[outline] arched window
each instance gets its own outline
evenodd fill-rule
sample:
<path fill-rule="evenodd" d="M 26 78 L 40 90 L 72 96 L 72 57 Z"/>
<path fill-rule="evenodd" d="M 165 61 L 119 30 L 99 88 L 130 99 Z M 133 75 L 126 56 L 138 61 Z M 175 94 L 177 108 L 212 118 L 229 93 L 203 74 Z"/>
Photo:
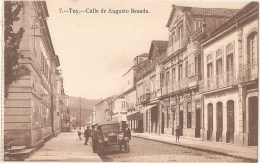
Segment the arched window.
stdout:
<path fill-rule="evenodd" d="M 247 41 L 247 43 L 248 59 L 247 63 L 250 64 L 254 64 L 257 60 L 257 32 L 251 32 L 253 33 L 249 34 Z"/>

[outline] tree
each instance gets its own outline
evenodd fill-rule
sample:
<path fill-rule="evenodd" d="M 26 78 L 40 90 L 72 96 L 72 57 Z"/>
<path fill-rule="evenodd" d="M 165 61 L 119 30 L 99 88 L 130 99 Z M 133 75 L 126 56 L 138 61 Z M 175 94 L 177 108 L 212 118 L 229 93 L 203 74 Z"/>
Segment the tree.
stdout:
<path fill-rule="evenodd" d="M 11 84 L 25 76 L 30 75 L 30 70 L 27 66 L 23 64 L 19 64 L 19 59 L 23 58 L 22 52 L 20 51 L 19 50 L 20 43 L 22 40 L 23 34 L 25 31 L 23 27 L 19 27 L 21 28 L 16 32 L 13 31 L 13 23 L 20 20 L 19 14 L 23 6 L 23 2 L 19 1 L 5 1 L 4 4 L 4 45 L 5 43 L 4 52 L 4 80 L 5 84 L 4 87 L 5 97 L 8 97 L 8 91 Z"/>

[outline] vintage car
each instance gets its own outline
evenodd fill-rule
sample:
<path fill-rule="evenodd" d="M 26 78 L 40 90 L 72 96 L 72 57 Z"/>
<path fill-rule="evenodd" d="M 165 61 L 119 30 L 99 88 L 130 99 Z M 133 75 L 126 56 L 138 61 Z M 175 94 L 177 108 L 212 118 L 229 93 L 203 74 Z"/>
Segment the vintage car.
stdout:
<path fill-rule="evenodd" d="M 116 121 L 104 122 L 96 124 L 97 126 L 98 131 L 99 135 L 99 141 L 97 149 L 97 153 L 101 156 L 104 155 L 106 151 L 118 150 L 123 151 L 122 148 L 123 147 L 124 147 L 124 151 L 128 153 L 130 148 L 129 145 L 129 140 L 127 137 L 123 137 L 123 131 L 120 130 L 120 123 Z"/>

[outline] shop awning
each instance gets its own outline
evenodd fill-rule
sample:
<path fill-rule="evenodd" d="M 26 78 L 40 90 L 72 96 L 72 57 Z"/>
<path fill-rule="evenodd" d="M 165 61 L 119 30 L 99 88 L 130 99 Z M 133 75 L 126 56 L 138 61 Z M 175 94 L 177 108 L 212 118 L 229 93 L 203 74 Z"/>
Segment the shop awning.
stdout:
<path fill-rule="evenodd" d="M 151 109 L 151 108 L 156 106 L 156 104 L 154 105 L 149 105 L 143 109 L 142 108 L 141 113 L 145 113 L 147 109 L 148 110 Z"/>
<path fill-rule="evenodd" d="M 127 116 L 127 120 L 129 121 L 130 120 L 142 120 L 143 118 L 142 114 L 140 112 L 137 112 L 133 113 Z"/>

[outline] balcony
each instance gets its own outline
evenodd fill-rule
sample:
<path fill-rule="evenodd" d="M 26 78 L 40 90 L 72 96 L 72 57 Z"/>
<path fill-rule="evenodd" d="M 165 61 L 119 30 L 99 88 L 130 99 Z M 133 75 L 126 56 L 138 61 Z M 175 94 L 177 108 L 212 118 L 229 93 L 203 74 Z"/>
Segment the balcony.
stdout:
<path fill-rule="evenodd" d="M 150 98 L 150 94 L 148 93 L 145 95 L 140 96 L 140 100 L 139 98 L 140 102 L 140 103 L 144 104 L 149 102 Z"/>
<path fill-rule="evenodd" d="M 188 88 L 188 78 L 185 78 L 181 80 L 180 83 L 180 89 L 184 89 Z"/>
<path fill-rule="evenodd" d="M 212 90 L 224 88 L 234 86 L 238 84 L 237 78 L 235 72 L 236 71 L 231 71 L 218 75 L 214 76 L 213 78 L 209 78 L 205 80 L 202 82 L 201 83 L 200 89 L 204 92 L 212 91 Z"/>
<path fill-rule="evenodd" d="M 194 75 L 196 76 L 189 77 L 188 86 L 190 88 L 197 88 L 195 87 L 199 86 L 199 75 Z"/>
<path fill-rule="evenodd" d="M 192 34 L 191 33 L 190 40 L 193 41 L 204 35 L 206 33 L 205 30 L 205 25 L 202 26 L 196 31 Z"/>
<path fill-rule="evenodd" d="M 258 80 L 258 62 L 256 61 L 250 64 L 242 65 L 239 68 L 239 83 L 247 83 L 251 81 L 256 81 L 257 78 Z"/>
<path fill-rule="evenodd" d="M 180 90 L 180 81 L 174 81 L 173 84 L 173 91 L 176 92 Z"/>

